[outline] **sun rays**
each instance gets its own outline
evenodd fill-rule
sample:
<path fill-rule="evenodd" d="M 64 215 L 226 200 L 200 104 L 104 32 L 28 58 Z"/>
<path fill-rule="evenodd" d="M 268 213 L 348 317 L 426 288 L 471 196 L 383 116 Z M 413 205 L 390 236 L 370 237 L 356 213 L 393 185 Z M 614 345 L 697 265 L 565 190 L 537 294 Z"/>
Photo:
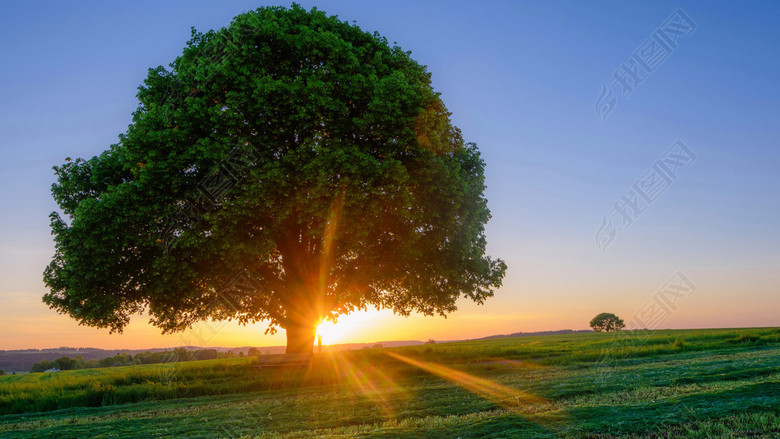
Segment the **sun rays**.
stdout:
<path fill-rule="evenodd" d="M 306 373 L 306 379 L 331 385 L 333 391 L 350 399 L 359 399 L 372 402 L 377 413 L 383 420 L 395 420 L 401 407 L 414 399 L 415 395 L 405 390 L 409 386 L 400 381 L 403 377 L 409 377 L 407 365 L 445 380 L 512 413 L 522 414 L 533 411 L 534 407 L 549 403 L 546 399 L 522 390 L 514 388 L 440 364 L 409 357 L 393 351 L 383 350 L 359 352 L 329 352 L 313 356 Z M 528 368 L 543 367 L 522 363 L 517 363 L 504 359 L 495 359 L 495 362 L 515 367 Z"/>
<path fill-rule="evenodd" d="M 515 411 L 524 405 L 533 404 L 540 404 L 548 402 L 543 398 L 518 389 L 508 387 L 490 380 L 472 375 L 443 365 L 410 358 L 389 350 L 386 355 L 449 381 L 472 393 L 484 398 L 510 411 Z"/>
<path fill-rule="evenodd" d="M 332 390 L 351 399 L 363 399 L 373 403 L 379 415 L 385 420 L 395 419 L 397 414 L 396 409 L 408 396 L 389 371 L 382 370 L 388 364 L 384 361 L 374 364 L 361 355 L 363 361 L 357 361 L 355 357 L 347 352 L 329 352 L 313 356 L 305 373 L 304 381 L 317 382 L 331 386 Z"/>

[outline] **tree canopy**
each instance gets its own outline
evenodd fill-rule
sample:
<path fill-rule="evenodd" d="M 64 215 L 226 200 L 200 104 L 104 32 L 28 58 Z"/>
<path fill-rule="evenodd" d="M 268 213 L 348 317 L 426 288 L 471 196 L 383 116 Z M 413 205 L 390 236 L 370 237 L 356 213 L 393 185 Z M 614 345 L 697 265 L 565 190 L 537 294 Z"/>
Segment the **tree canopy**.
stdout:
<path fill-rule="evenodd" d="M 51 191 L 61 210 L 50 215 L 57 250 L 43 277 L 50 291 L 43 298 L 49 306 L 85 324 L 121 332 L 132 315 L 145 312 L 164 333 L 182 330 L 202 319 L 236 320 L 242 324 L 267 321 L 270 331 L 286 328 L 289 352 L 311 352 L 316 324 L 370 306 L 390 309 L 399 314 L 444 315 L 455 310 L 459 296 L 482 304 L 501 284 L 507 265 L 486 255 L 484 226 L 490 217 L 484 193 L 484 164 L 475 144 L 465 143 L 437 92 L 432 89 L 430 73 L 401 48 L 325 13 L 295 6 L 262 8 L 237 16 L 227 28 L 201 33 L 194 31 L 182 54 L 167 67 L 151 68 L 138 93 L 139 104 L 128 129 L 107 151 L 94 158 L 70 160 L 54 169 L 58 178 Z"/>
<path fill-rule="evenodd" d="M 625 326 L 624 321 L 614 314 L 605 312 L 597 315 L 590 322 L 591 328 L 596 332 L 612 332 L 622 330 Z"/>

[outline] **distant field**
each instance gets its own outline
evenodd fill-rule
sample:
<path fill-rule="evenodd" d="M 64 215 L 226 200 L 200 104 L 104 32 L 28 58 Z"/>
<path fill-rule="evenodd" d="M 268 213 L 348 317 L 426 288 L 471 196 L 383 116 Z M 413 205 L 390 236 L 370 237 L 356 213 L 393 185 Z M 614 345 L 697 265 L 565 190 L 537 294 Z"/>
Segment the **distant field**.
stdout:
<path fill-rule="evenodd" d="M 0 377 L 0 438 L 141 438 L 164 437 L 284 438 L 347 437 L 376 438 L 526 438 L 549 437 L 594 438 L 630 437 L 679 438 L 780 437 L 780 328 L 693 330 L 579 334 L 502 339 L 386 349 L 374 349 L 327 354 L 306 370 L 256 370 L 250 358 L 96 369 Z"/>

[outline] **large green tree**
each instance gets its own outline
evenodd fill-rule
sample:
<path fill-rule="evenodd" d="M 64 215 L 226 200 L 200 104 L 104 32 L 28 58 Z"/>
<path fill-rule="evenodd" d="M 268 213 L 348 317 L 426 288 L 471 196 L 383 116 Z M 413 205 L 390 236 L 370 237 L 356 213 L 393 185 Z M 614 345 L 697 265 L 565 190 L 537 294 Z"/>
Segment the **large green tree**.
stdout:
<path fill-rule="evenodd" d="M 135 313 L 147 312 L 153 324 L 168 332 L 183 330 L 202 319 L 235 319 L 241 323 L 267 321 L 271 330 L 286 329 L 288 353 L 311 352 L 317 323 L 372 305 L 399 313 L 445 314 L 456 309 L 456 299 L 462 296 L 481 303 L 501 284 L 506 268 L 502 260 L 486 257 L 484 227 L 490 216 L 484 196 L 484 164 L 475 145 L 463 141 L 439 95 L 431 87 L 430 74 L 406 52 L 381 37 L 315 10 L 307 11 L 296 5 L 289 9 L 271 6 L 237 16 L 226 29 L 193 34 L 182 54 L 170 66 L 151 69 L 138 94 L 140 104 L 126 133 L 104 153 L 88 160 L 76 159 L 54 168 L 59 180 L 51 190 L 63 213 L 50 215 L 57 250 L 43 277 L 50 290 L 44 297 L 45 303 L 87 325 L 121 331 Z"/>

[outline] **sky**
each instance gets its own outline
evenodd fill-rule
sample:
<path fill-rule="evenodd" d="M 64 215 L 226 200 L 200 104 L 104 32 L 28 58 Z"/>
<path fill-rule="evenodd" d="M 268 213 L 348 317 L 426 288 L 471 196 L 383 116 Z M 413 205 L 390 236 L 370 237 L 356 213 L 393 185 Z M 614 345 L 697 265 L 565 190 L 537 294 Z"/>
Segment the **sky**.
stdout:
<path fill-rule="evenodd" d="M 432 81 L 467 140 L 477 143 L 487 166 L 487 198 L 493 216 L 486 229 L 489 255 L 502 258 L 509 266 L 503 286 L 482 307 L 460 299 L 459 310 L 447 317 L 397 316 L 386 310 L 349 315 L 324 329 L 324 343 L 465 339 L 505 333 L 587 328 L 590 318 L 602 311 L 617 313 L 630 327 L 683 328 L 779 326 L 780 278 L 780 123 L 779 2 L 676 2 L 660 0 L 639 2 L 513 1 L 499 2 L 401 1 L 375 2 L 353 1 L 299 2 L 308 9 L 313 6 L 395 41 L 432 72 Z M 92 157 L 107 149 L 127 127 L 138 103 L 135 95 L 149 68 L 170 63 L 182 50 L 193 26 L 202 31 L 227 26 L 235 15 L 272 3 L 236 1 L 7 2 L 0 17 L 0 196 L 0 349 L 61 347 L 144 348 L 184 345 L 215 346 L 284 345 L 284 334 L 264 335 L 265 324 L 245 326 L 207 322 L 183 334 L 163 335 L 143 315 L 135 316 L 123 335 L 83 326 L 43 305 L 42 271 L 54 253 L 48 215 L 57 208 L 49 191 L 55 179 L 52 169 L 67 157 Z M 635 183 L 662 183 L 637 214 L 622 201 L 636 196 Z M 634 83 L 630 70 L 640 68 L 635 56 L 659 56 L 651 70 L 636 70 L 641 80 Z"/>

